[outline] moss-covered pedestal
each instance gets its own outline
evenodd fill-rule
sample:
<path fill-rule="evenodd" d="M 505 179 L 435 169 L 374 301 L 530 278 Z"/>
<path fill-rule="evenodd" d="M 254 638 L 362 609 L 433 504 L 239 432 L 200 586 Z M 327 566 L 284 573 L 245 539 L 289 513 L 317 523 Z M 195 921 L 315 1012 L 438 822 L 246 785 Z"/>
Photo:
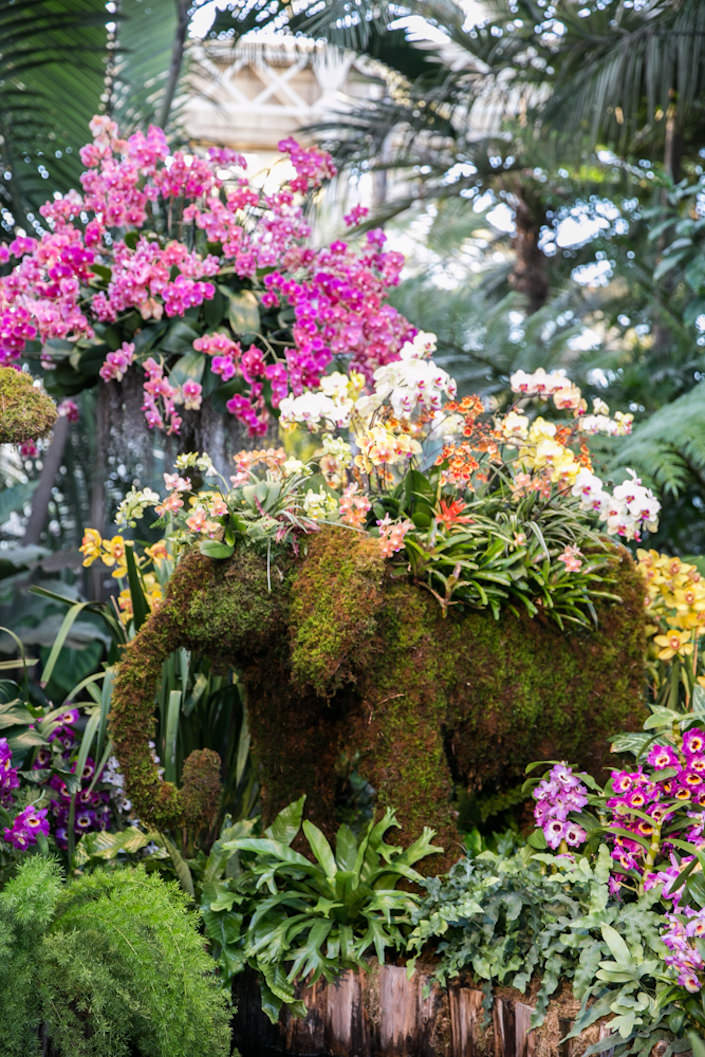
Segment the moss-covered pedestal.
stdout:
<path fill-rule="evenodd" d="M 424 825 L 433 825 L 450 861 L 457 857 L 457 792 L 501 795 L 521 781 L 526 764 L 535 759 L 567 759 L 594 772 L 605 762 L 610 734 L 639 724 L 645 650 L 642 579 L 625 549 L 614 549 L 614 590 L 622 601 L 599 604 L 597 630 L 562 632 L 548 619 L 505 616 L 497 623 L 489 612 L 452 609 L 445 616 L 433 596 L 380 558 L 377 541 L 342 528 L 326 528 L 308 539 L 304 555 L 280 559 L 268 571 L 265 557 L 244 545 L 226 562 L 189 554 L 178 566 L 166 598 L 125 651 L 116 682 L 111 729 L 130 795 L 140 815 L 168 829 L 199 813 L 199 788 L 211 788 L 198 774 L 215 768 L 212 752 L 193 761 L 182 791 L 160 780 L 146 744 L 153 732 L 154 689 L 164 657 L 182 645 L 238 670 L 246 691 L 266 819 L 302 793 L 308 794 L 306 813 L 329 833 L 336 827 L 336 799 L 352 766 L 375 790 L 378 803 L 396 807 L 405 840 L 415 837 Z"/>

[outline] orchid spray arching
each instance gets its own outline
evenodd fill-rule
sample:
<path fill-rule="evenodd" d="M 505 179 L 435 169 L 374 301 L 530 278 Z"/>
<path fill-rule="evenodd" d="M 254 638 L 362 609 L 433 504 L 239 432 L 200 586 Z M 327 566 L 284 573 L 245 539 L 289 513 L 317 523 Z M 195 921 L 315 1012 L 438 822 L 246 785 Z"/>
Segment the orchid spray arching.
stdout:
<path fill-rule="evenodd" d="M 36 358 L 52 376 L 52 386 L 75 391 L 100 379 L 120 382 L 129 368 L 143 369 L 143 410 L 149 428 L 179 434 L 184 410 L 197 410 L 211 396 L 254 435 L 267 432 L 271 413 L 287 395 L 316 387 L 334 362 L 370 378 L 376 367 L 396 358 L 401 345 L 415 330 L 387 301 L 387 291 L 398 282 L 403 257 L 384 250 L 384 233 L 370 230 L 359 250 L 342 239 L 317 249 L 312 243 L 304 202 L 335 172 L 328 154 L 287 139 L 278 146 L 294 173 L 271 194 L 255 186 L 247 176 L 245 158 L 232 151 L 213 147 L 205 157 L 170 149 L 163 131 L 155 127 L 122 139 L 113 121 L 101 116 L 90 122 L 94 140 L 82 149 L 82 189 L 55 198 L 39 210 L 48 230 L 38 238 L 20 237 L 0 250 L 0 264 L 10 268 L 0 279 L 0 363 L 17 365 L 23 357 Z M 346 219 L 353 226 L 366 212 L 359 206 Z"/>

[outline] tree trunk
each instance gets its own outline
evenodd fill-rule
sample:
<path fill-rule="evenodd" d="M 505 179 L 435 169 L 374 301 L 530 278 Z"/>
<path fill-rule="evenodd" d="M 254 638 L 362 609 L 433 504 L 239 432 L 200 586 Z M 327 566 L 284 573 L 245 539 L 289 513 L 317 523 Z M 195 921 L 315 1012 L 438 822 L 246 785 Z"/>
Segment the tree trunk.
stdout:
<path fill-rule="evenodd" d="M 38 485 L 33 495 L 31 511 L 24 538 L 24 544 L 38 544 L 47 519 L 50 500 L 62 460 L 68 434 L 69 424 L 67 417 L 60 416 L 56 421 L 49 446 L 45 455 Z"/>
<path fill-rule="evenodd" d="M 547 218 L 542 204 L 531 201 L 531 197 L 519 191 L 515 196 L 514 213 L 516 232 L 512 242 L 516 255 L 516 259 L 509 281 L 511 286 L 526 297 L 528 311 L 532 315 L 546 303 L 549 293 L 548 260 L 539 247 L 539 240 L 541 228 Z"/>

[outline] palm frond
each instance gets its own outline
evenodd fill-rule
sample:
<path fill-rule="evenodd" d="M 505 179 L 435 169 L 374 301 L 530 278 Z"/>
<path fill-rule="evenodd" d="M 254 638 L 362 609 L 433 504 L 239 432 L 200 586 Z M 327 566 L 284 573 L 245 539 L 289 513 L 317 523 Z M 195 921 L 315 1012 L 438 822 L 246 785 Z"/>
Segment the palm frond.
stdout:
<path fill-rule="evenodd" d="M 695 108 L 701 107 L 705 80 L 705 7 L 700 0 L 653 0 L 643 5 L 625 5 L 614 0 L 606 5 L 592 5 L 581 15 L 565 0 L 556 14 L 566 29 L 556 52 L 552 93 L 544 112 L 545 118 L 564 128 L 586 122 L 595 137 L 606 136 L 624 143 L 642 126 L 664 118 L 671 105 L 676 106 L 680 125 L 687 120 Z"/>
<path fill-rule="evenodd" d="M 162 98 L 166 88 L 178 20 L 176 6 L 173 0 L 119 0 L 118 11 L 119 15 L 114 36 L 114 54 L 107 109 L 122 131 L 129 132 L 157 121 Z M 180 75 L 185 79 L 185 71 Z"/>
<path fill-rule="evenodd" d="M 11 176 L 0 182 L 0 206 L 5 210 L 0 237 L 12 237 L 15 226 L 32 225 L 32 216 L 52 190 L 66 190 L 77 182 L 81 169 L 77 148 L 85 141 L 89 119 L 98 110 L 105 75 L 108 14 L 103 0 L 8 0 L 0 6 L 0 94 L 4 102 L 0 119 L 0 165 Z"/>

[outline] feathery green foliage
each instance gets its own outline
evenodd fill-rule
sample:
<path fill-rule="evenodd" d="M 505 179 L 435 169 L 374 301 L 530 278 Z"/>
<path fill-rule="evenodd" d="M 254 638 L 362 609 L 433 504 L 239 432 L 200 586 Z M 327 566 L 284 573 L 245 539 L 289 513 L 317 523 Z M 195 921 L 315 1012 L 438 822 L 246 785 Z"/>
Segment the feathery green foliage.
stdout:
<path fill-rule="evenodd" d="M 57 1057 L 225 1057 L 229 1052 L 229 1018 L 224 995 L 214 974 L 214 966 L 196 929 L 196 916 L 189 912 L 179 889 L 140 869 L 97 872 L 63 885 L 57 864 L 37 856 L 28 858 L 0 894 L 0 1014 L 3 1024 L 3 1054 L 7 1057 L 33 1057 L 50 1052 Z"/>

